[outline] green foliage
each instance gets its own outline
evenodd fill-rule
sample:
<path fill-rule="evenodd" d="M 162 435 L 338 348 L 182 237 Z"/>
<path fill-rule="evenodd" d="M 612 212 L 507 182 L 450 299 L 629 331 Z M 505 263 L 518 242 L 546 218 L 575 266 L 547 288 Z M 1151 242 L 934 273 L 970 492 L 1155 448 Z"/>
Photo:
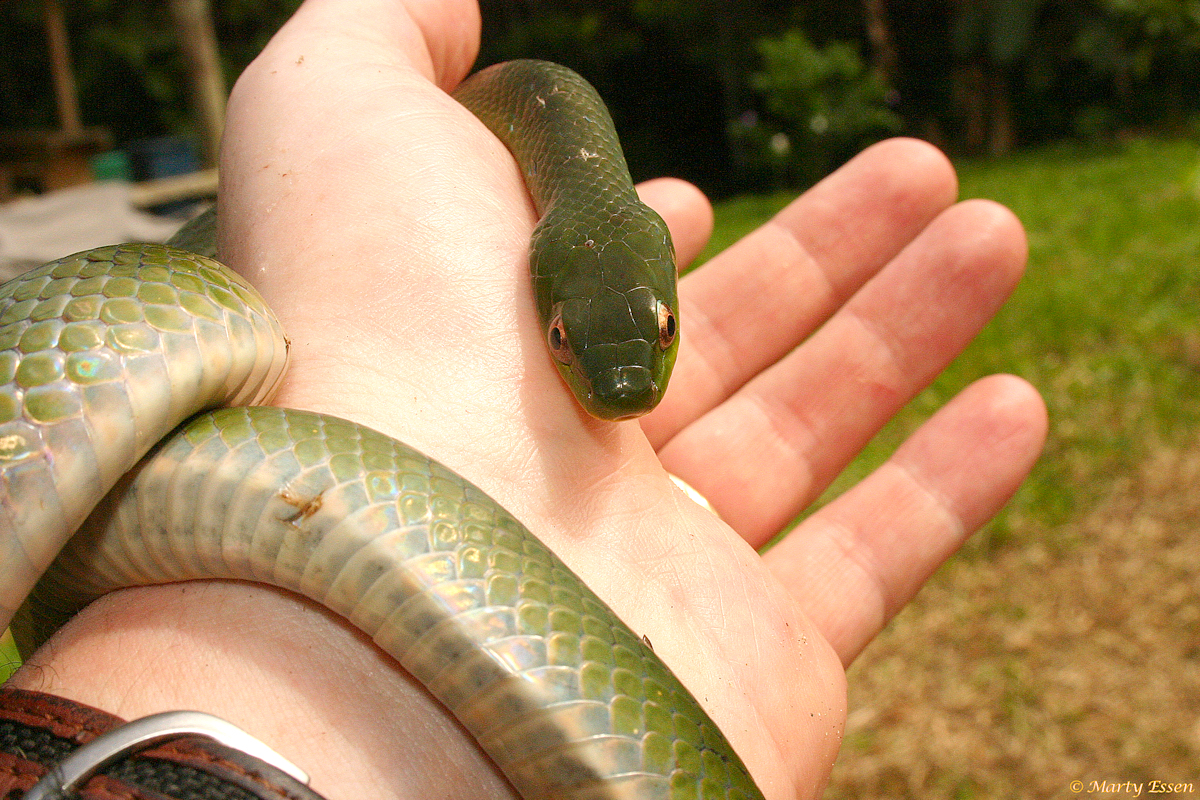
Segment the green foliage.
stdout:
<path fill-rule="evenodd" d="M 1182 66 L 1184 61 L 1200 53 L 1200 3 L 1193 0 L 1102 0 L 1104 13 L 1097 15 L 1079 31 L 1074 43 L 1074 51 L 1093 68 L 1099 72 L 1138 82 L 1150 80 L 1158 68 Z"/>
<path fill-rule="evenodd" d="M 776 180 L 810 181 L 865 145 L 899 129 L 902 121 L 887 105 L 889 90 L 880 78 L 866 68 L 854 44 L 834 41 L 820 48 L 812 44 L 801 30 L 793 28 L 776 37 L 763 37 L 756 42 L 763 68 L 751 76 L 751 86 L 761 95 L 767 116 L 762 124 L 754 117 L 746 117 L 732 123 L 732 135 L 749 145 L 750 150 L 775 173 Z"/>
<path fill-rule="evenodd" d="M 1158 110 L 1176 118 L 1182 114 L 1184 97 L 1189 91 L 1188 84 L 1200 66 L 1200 3 L 1195 0 L 1100 0 L 1100 13 L 1092 16 L 1080 28 L 1072 44 L 1072 52 L 1085 63 L 1094 74 L 1102 77 L 1114 87 L 1114 110 L 1135 121 Z M 1195 86 L 1192 82 L 1190 92 L 1195 94 Z"/>
<path fill-rule="evenodd" d="M 1067 137 L 1107 142 L 1125 131 L 1200 126 L 1200 0 L 940 0 L 934 3 L 887 2 L 883 19 L 896 56 L 888 87 L 873 76 L 863 5 L 814 0 L 799 4 L 785 0 L 625 0 L 600 4 L 588 0 L 480 0 L 484 31 L 480 64 L 516 57 L 545 57 L 574 67 L 595 84 L 609 103 L 637 178 L 669 174 L 694 181 L 713 195 L 807 182 L 903 119 L 907 130 L 961 150 L 981 141 L 979 130 L 1002 129 L 1021 145 Z M 108 127 L 120 145 L 133 138 L 191 131 L 188 83 L 166 3 L 78 0 L 65 6 L 85 124 Z M 0 1 L 0 130 L 58 126 L 39 0 Z M 300 2 L 296 0 L 211 0 L 227 78 L 231 83 Z M 984 116 L 1005 114 L 1003 127 Z"/>
<path fill-rule="evenodd" d="M 118 142 L 166 133 L 190 133 L 192 116 L 187 91 L 189 83 L 177 44 L 173 20 L 165 3 L 132 3 L 119 0 L 81 0 L 64 5 L 79 99 L 84 124 L 107 126 Z M 30 0 L 0 3 L 0 128 L 53 128 L 58 127 L 41 4 Z M 213 0 L 213 14 L 227 80 L 230 84 L 298 5 L 300 0 Z"/>
<path fill-rule="evenodd" d="M 1104 0 L 1103 7 L 1113 18 L 1125 21 L 1140 30 L 1145 36 L 1153 38 L 1172 39 L 1191 47 L 1200 46 L 1200 3 L 1195 0 Z"/>
<path fill-rule="evenodd" d="M 479 66 L 512 59 L 534 57 L 569 64 L 593 81 L 608 73 L 613 63 L 629 57 L 642 46 L 641 36 L 635 27 L 618 14 L 593 8 L 576 10 L 550 7 L 524 14 L 520 13 L 515 5 L 497 4 L 504 17 L 503 21 L 488 27 L 489 36 L 482 46 Z"/>
<path fill-rule="evenodd" d="M 967 0 L 958 5 L 951 34 L 953 48 L 959 57 L 968 58 L 978 53 L 983 53 L 990 62 L 1000 65 L 1011 65 L 1024 56 L 1034 32 L 1039 12 L 1045 0 Z"/>

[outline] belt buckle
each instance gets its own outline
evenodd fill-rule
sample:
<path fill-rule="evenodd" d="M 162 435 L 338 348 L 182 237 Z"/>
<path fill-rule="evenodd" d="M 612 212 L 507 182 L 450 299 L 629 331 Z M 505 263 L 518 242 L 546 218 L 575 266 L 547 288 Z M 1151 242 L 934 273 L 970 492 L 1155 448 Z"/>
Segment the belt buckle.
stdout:
<path fill-rule="evenodd" d="M 22 800 L 65 800 L 73 795 L 98 771 L 117 759 L 177 738 L 188 736 L 202 737 L 247 754 L 281 771 L 305 785 L 309 784 L 309 775 L 256 738 L 231 723 L 207 713 L 192 711 L 173 711 L 150 715 L 127 723 L 104 733 L 73 751 L 70 755 L 54 766 L 23 796 Z"/>

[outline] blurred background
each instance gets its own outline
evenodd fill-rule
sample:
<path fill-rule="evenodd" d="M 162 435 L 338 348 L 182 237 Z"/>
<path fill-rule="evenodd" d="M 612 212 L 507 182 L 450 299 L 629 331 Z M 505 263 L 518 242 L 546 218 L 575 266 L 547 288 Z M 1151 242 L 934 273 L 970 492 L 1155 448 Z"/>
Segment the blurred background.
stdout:
<path fill-rule="evenodd" d="M 484 40 L 479 64 L 534 55 L 565 63 L 588 77 L 610 102 L 635 170 L 641 175 L 673 174 L 694 181 L 715 198 L 782 185 L 802 185 L 824 174 L 871 140 L 893 133 L 917 134 L 959 154 L 1001 155 L 1023 147 L 1067 138 L 1096 143 L 1133 131 L 1184 131 L 1196 125 L 1200 99 L 1200 9 L 1185 0 L 865 0 L 854 4 L 829 0 L 720 0 L 592 2 L 585 0 L 483 0 Z M 165 4 L 119 0 L 2 0 L 0 12 L 0 131 L 82 127 L 118 147 L 132 144 L 136 157 L 148 138 L 175 135 L 189 140 L 204 160 L 205 135 L 194 98 L 205 68 L 218 68 L 223 84 L 231 83 L 298 3 L 294 0 L 174 0 Z M 209 25 L 219 44 L 220 64 L 196 64 L 190 51 Z M 55 74 L 69 69 L 74 90 L 56 89 Z M 63 113 L 63 90 L 76 97 L 77 111 Z"/>
<path fill-rule="evenodd" d="M 1029 231 L 1028 276 L 997 318 L 933 386 L 910 404 L 826 494 L 831 497 L 880 463 L 903 438 L 970 380 L 998 371 L 1017 373 L 1037 385 L 1051 409 L 1051 433 L 1044 457 L 1012 503 L 942 570 L 850 669 L 851 706 L 845 741 L 826 798 L 1016 798 L 1122 794 L 1110 787 L 1129 780 L 1150 794 L 1153 782 L 1200 795 L 1200 439 L 1200 325 L 1200 0 L 864 0 L 857 2 L 485 0 L 481 64 L 517 57 L 548 57 L 581 71 L 609 102 L 636 178 L 667 174 L 693 180 L 716 202 L 717 228 L 704 259 L 767 219 L 791 198 L 876 139 L 894 135 L 921 136 L 948 151 L 960 172 L 962 197 L 988 197 L 1012 207 Z M 212 152 L 225 90 L 295 7 L 293 0 L 74 0 L 0 0 L 0 202 L 0 250 L 24 223 L 4 223 L 4 213 L 103 187 L 129 187 L 102 202 L 130 204 L 147 225 L 215 192 Z M 203 57 L 208 36 L 220 61 Z"/>

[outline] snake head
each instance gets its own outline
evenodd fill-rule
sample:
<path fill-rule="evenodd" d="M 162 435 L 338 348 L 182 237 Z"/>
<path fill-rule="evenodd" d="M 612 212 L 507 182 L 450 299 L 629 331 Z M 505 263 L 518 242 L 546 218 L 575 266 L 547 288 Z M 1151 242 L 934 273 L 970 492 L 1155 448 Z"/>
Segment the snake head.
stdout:
<path fill-rule="evenodd" d="M 653 217 L 636 225 L 605 226 L 565 237 L 560 234 L 552 241 L 535 239 L 531 263 L 549 351 L 564 379 L 586 412 L 601 419 L 616 420 L 633 418 L 651 411 L 663 396 L 679 348 L 675 258 L 668 230 L 657 214 L 642 206 Z"/>

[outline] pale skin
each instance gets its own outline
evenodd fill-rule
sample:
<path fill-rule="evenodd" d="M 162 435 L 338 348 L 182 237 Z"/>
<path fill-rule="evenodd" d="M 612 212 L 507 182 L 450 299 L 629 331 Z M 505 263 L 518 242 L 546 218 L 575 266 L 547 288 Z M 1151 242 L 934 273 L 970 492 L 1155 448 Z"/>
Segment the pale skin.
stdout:
<path fill-rule="evenodd" d="M 871 148 L 681 284 L 682 349 L 669 392 L 659 409 L 639 422 L 603 423 L 581 413 L 544 350 L 524 261 L 534 212 L 504 147 L 446 94 L 469 72 L 477 47 L 478 15 L 470 0 L 309 0 L 240 79 L 231 99 L 222 163 L 223 254 L 264 293 L 290 333 L 294 363 L 276 404 L 337 414 L 380 429 L 430 453 L 482 486 L 548 543 L 672 666 L 726 733 L 770 800 L 819 796 L 838 748 L 846 711 L 845 668 L 945 559 L 1011 496 L 1038 456 L 1047 425 L 1036 390 L 1012 375 L 987 377 L 967 387 L 922 427 L 878 470 L 760 556 L 755 551 L 814 499 L 875 431 L 944 367 L 1001 305 L 1025 267 L 1025 235 L 1011 212 L 988 201 L 957 202 L 954 170 L 938 151 L 914 140 L 892 140 Z M 180 707 L 208 710 L 244 727 L 311 772 L 315 788 L 330 798 L 510 798 L 512 791 L 466 735 L 394 662 L 341 620 L 294 595 L 247 584 L 212 582 L 124 591 L 99 601 L 73 621 L 13 679 L 17 686 L 56 692 L 128 717 Z M 669 223 L 683 264 L 699 252 L 711 229 L 711 209 L 694 186 L 662 179 L 640 189 Z M 708 495 L 724 523 L 682 496 L 667 480 L 668 469 Z"/>

